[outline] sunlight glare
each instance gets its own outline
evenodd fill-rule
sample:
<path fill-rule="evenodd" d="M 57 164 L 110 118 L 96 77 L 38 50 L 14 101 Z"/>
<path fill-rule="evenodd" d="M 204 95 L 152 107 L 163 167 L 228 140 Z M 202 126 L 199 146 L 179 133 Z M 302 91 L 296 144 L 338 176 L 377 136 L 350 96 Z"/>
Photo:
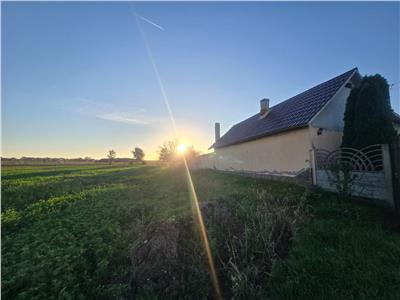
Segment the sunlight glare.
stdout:
<path fill-rule="evenodd" d="M 182 143 L 178 145 L 177 149 L 180 154 L 182 154 L 186 151 L 187 147 L 187 145 L 183 143 Z"/>

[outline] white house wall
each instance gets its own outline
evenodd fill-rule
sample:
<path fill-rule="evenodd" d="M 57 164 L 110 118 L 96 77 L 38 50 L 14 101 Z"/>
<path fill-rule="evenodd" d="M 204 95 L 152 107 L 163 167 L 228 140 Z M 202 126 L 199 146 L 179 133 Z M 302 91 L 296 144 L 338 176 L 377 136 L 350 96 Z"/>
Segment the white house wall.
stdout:
<path fill-rule="evenodd" d="M 328 103 L 310 122 L 310 140 L 313 148 L 324 149 L 331 151 L 336 150 L 340 147 L 342 140 L 344 124 L 344 114 L 348 96 L 350 95 L 351 89 L 343 86 L 333 98 Z M 357 74 L 349 81 L 354 85 L 359 79 L 359 75 Z M 318 130 L 320 133 L 318 136 Z"/>
<path fill-rule="evenodd" d="M 314 118 L 311 122 L 311 126 L 317 128 L 321 128 L 326 129 L 332 131 L 343 131 L 344 125 L 344 120 L 343 122 L 344 115 L 347 99 L 349 95 L 351 90 L 350 88 L 342 87 L 338 92 L 319 113 Z"/>
<path fill-rule="evenodd" d="M 229 171 L 252 172 L 280 175 L 296 175 L 305 169 L 309 167 L 310 148 L 309 131 L 308 127 L 300 129 L 293 130 L 263 138 L 243 143 L 216 149 L 214 156 L 208 156 L 202 164 L 221 170 Z"/>
<path fill-rule="evenodd" d="M 318 136 L 318 128 L 315 128 L 310 126 L 309 128 L 310 140 L 313 147 L 317 149 L 324 149 L 329 151 L 333 151 L 338 149 L 341 146 L 343 133 L 340 131 L 336 131 L 323 129 Z"/>

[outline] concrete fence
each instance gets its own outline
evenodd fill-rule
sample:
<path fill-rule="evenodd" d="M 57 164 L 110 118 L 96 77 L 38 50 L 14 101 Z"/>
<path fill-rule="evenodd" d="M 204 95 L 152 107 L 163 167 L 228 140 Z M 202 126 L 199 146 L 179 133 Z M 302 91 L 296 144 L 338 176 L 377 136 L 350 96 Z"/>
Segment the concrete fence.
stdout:
<path fill-rule="evenodd" d="M 311 149 L 311 157 L 313 172 L 313 184 L 330 191 L 337 192 L 334 172 L 332 168 L 336 165 L 346 166 L 352 168 L 347 170 L 349 177 L 352 181 L 350 191 L 353 196 L 375 199 L 379 201 L 383 201 L 393 208 L 395 207 L 393 191 L 392 175 L 389 146 L 387 145 L 374 145 L 360 150 L 348 148 L 341 149 L 331 152 L 326 151 L 322 149 Z"/>

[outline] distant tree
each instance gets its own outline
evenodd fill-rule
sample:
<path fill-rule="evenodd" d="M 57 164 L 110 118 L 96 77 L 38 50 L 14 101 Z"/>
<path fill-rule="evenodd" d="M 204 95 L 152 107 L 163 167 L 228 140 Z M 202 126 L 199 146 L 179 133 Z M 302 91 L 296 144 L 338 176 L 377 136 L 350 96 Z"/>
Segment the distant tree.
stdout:
<path fill-rule="evenodd" d="M 353 88 L 347 100 L 344 118 L 344 128 L 342 142 L 342 147 L 351 147 L 359 149 L 374 144 L 384 144 L 391 143 L 396 134 L 393 124 L 393 111 L 390 103 L 389 86 L 385 78 L 378 74 L 373 76 L 364 76 L 358 86 Z"/>
<path fill-rule="evenodd" d="M 187 148 L 184 154 L 187 161 L 190 162 L 197 158 L 200 154 L 200 152 L 195 150 L 194 146 L 193 145 L 188 147 Z"/>
<path fill-rule="evenodd" d="M 111 165 L 116 156 L 116 152 L 113 150 L 109 150 L 109 153 L 108 151 L 107 157 L 109 161 L 110 165 Z"/>
<path fill-rule="evenodd" d="M 170 156 L 167 148 L 163 145 L 164 146 L 160 146 L 159 155 L 159 160 L 165 162 L 169 160 Z"/>
<path fill-rule="evenodd" d="M 170 141 L 164 142 L 162 146 L 160 146 L 159 153 L 159 160 L 165 162 L 173 162 L 182 163 L 182 159 L 180 158 L 184 157 L 189 165 L 192 161 L 193 163 L 195 159 L 198 155 L 199 157 L 200 152 L 196 151 L 193 145 L 191 146 L 187 146 L 185 151 L 182 153 L 178 153 L 178 145 L 180 144 L 178 140 L 174 140 Z"/>
<path fill-rule="evenodd" d="M 134 147 L 136 148 L 132 151 L 130 152 L 132 153 L 135 160 L 139 162 L 142 162 L 144 165 L 144 163 L 143 159 L 145 155 L 144 151 L 140 148 L 138 147 Z"/>
<path fill-rule="evenodd" d="M 162 146 L 160 146 L 159 153 L 159 160 L 162 161 L 166 162 L 171 161 L 176 157 L 177 149 L 178 145 L 178 141 L 176 140 L 172 140 L 174 141 L 170 141 L 164 142 Z"/>

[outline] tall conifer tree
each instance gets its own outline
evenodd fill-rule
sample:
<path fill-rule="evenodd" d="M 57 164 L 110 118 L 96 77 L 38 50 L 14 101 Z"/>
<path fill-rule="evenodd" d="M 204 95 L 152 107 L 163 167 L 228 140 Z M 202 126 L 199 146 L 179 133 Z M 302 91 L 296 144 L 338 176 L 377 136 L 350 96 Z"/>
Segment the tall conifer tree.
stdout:
<path fill-rule="evenodd" d="M 371 76 L 364 76 L 359 85 L 352 90 L 348 98 L 344 118 L 344 133 L 342 143 L 342 147 L 351 147 L 360 149 L 367 146 L 375 144 L 384 144 L 391 143 L 396 133 L 393 126 L 393 111 L 390 103 L 389 86 L 385 78 L 378 74 Z"/>

